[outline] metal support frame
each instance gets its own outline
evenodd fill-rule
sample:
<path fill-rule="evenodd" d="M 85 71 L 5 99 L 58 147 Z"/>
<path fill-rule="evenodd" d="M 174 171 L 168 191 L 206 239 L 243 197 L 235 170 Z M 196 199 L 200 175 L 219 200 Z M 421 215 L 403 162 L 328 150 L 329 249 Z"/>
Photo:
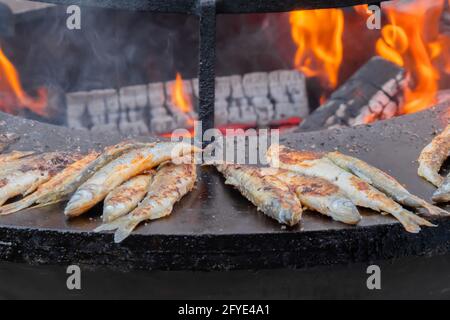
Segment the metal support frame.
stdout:
<path fill-rule="evenodd" d="M 199 84 L 199 119 L 202 123 L 202 136 L 205 131 L 214 127 L 215 113 L 215 73 L 216 51 L 216 0 L 200 0 L 199 3 L 198 13 L 200 22 L 199 33 L 199 68 L 198 72 Z"/>

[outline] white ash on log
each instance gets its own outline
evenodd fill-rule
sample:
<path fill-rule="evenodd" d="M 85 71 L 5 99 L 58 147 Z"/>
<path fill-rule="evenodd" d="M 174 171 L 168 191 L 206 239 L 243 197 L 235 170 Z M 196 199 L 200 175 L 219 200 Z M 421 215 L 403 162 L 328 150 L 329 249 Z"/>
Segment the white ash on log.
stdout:
<path fill-rule="evenodd" d="M 192 120 L 197 118 L 198 90 L 198 79 L 183 80 L 183 91 L 193 106 L 193 110 L 186 113 L 174 104 L 173 96 L 175 81 L 155 83 L 121 88 L 119 91 L 113 89 L 84 92 L 70 93 L 66 95 L 67 117 L 67 126 L 74 128 L 83 128 L 97 131 L 116 130 L 125 134 L 145 134 L 149 132 L 156 134 L 168 133 L 178 128 L 188 128 L 192 126 Z M 216 77 L 215 120 L 218 127 L 229 125 L 258 126 L 274 125 L 286 120 L 305 117 L 309 112 L 306 89 L 305 77 L 297 71 L 282 70 L 269 73 L 253 73 L 241 76 Z"/>
<path fill-rule="evenodd" d="M 257 116 L 257 121 L 258 125 L 263 126 L 269 125 L 271 121 L 274 117 L 274 107 L 269 98 L 269 78 L 268 74 L 263 72 L 253 73 L 245 75 L 242 80 L 243 84 L 243 88 L 246 96 L 249 100 L 251 105 L 255 108 Z"/>
<path fill-rule="evenodd" d="M 122 88 L 120 91 L 120 97 L 121 117 L 126 117 L 126 121 L 119 120 L 119 131 L 124 134 L 141 135 L 146 134 L 149 132 L 146 119 L 149 102 L 147 85 L 139 85 L 137 86 L 133 86 Z"/>
<path fill-rule="evenodd" d="M 404 69 L 380 57 L 374 57 L 356 72 L 348 81 L 332 94 L 328 101 L 317 109 L 307 118 L 300 124 L 300 130 L 305 131 L 317 130 L 323 128 L 330 128 L 342 126 L 353 126 L 380 119 L 387 119 L 396 115 L 400 110 L 403 100 L 404 89 L 407 82 L 406 75 Z"/>
<path fill-rule="evenodd" d="M 282 71 L 274 71 L 269 74 L 269 85 L 270 95 L 274 101 L 275 117 L 278 119 L 285 119 L 293 117 L 297 117 L 304 118 L 308 116 L 309 112 L 307 95 L 305 94 L 306 90 L 306 83 L 305 76 L 298 72 L 293 72 L 284 70 Z"/>

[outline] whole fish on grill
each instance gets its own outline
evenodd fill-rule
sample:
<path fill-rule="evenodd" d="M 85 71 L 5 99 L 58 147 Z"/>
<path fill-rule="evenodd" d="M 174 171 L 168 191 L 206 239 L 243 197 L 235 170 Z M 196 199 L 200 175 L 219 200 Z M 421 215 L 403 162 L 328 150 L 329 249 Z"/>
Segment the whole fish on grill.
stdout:
<path fill-rule="evenodd" d="M 1 164 L 0 169 L 0 177 L 2 176 L 6 176 L 10 173 L 19 170 L 23 167 L 31 166 L 35 163 L 39 161 L 45 153 L 43 153 L 38 154 L 34 154 L 29 156 L 16 159 L 12 159 L 8 161 Z"/>
<path fill-rule="evenodd" d="M 424 208 L 432 215 L 448 215 L 448 212 L 438 207 L 434 206 L 426 201 L 410 193 L 395 179 L 381 170 L 370 165 L 362 160 L 337 152 L 331 152 L 326 155 L 327 158 L 343 169 L 352 173 L 392 198 L 399 203 L 411 208 Z"/>
<path fill-rule="evenodd" d="M 9 199 L 19 195 L 25 196 L 33 192 L 41 185 L 49 180 L 59 172 L 72 163 L 80 158 L 80 154 L 73 154 L 61 152 L 53 152 L 40 155 L 38 159 L 32 163 L 28 163 L 11 172 L 6 175 L 0 177 L 0 205 L 2 205 Z"/>
<path fill-rule="evenodd" d="M 283 224 L 293 226 L 299 223 L 302 217 L 302 204 L 295 193 L 283 182 L 274 175 L 268 173 L 260 168 L 250 166 L 227 164 L 220 164 L 216 166 L 219 172 L 223 174 L 226 179 L 226 184 L 231 185 L 238 189 L 242 195 L 252 202 L 261 212 Z"/>
<path fill-rule="evenodd" d="M 34 152 L 32 151 L 24 151 L 26 152 L 20 151 L 12 151 L 12 152 L 5 154 L 0 154 L 0 164 L 2 165 L 6 163 L 24 158 L 34 154 Z"/>
<path fill-rule="evenodd" d="M 137 207 L 138 205 L 148 192 L 149 186 L 151 184 L 155 171 L 150 171 L 150 172 L 137 176 L 129 180 L 109 193 L 104 202 L 103 217 L 103 222 L 111 222 L 127 214 Z"/>
<path fill-rule="evenodd" d="M 268 160 L 271 165 L 278 165 L 282 168 L 310 176 L 314 176 L 325 179 L 334 184 L 338 185 L 347 195 L 355 205 L 368 208 L 381 213 L 388 213 L 395 217 L 404 227 L 408 232 L 417 233 L 421 230 L 420 226 L 435 226 L 426 220 L 410 212 L 402 207 L 397 203 L 361 179 L 337 166 L 330 160 L 321 153 L 306 151 L 297 151 L 283 146 L 273 145 L 269 149 L 267 155 Z"/>
<path fill-rule="evenodd" d="M 331 183 L 324 179 L 316 177 L 302 175 L 289 170 L 277 169 L 276 176 L 294 190 L 302 204 L 308 208 L 330 217 L 335 220 L 348 224 L 356 224 L 361 220 L 361 216 L 352 201 L 341 191 L 339 187 Z"/>
<path fill-rule="evenodd" d="M 438 203 L 443 203 L 450 202 L 450 173 L 445 179 L 444 181 L 438 189 L 433 195 L 432 200 Z"/>
<path fill-rule="evenodd" d="M 39 192 L 31 195 L 15 203 L 0 208 L 0 215 L 10 214 L 26 208 L 36 203 L 41 206 L 64 201 L 70 196 L 87 180 L 99 170 L 107 164 L 125 153 L 137 148 L 154 145 L 151 144 L 127 142 L 123 142 L 113 146 L 107 147 L 100 156 L 95 152 L 93 152 L 64 170 L 40 188 Z M 32 163 L 40 157 L 38 155 L 27 158 L 21 161 L 10 163 L 8 168 L 5 168 L 6 174 L 19 166 Z"/>
<path fill-rule="evenodd" d="M 0 134 L 0 153 L 1 153 L 7 149 L 10 145 L 14 143 L 20 139 L 20 136 L 16 134 L 12 133 L 7 133 L 5 134 Z"/>
<path fill-rule="evenodd" d="M 83 169 L 80 173 L 77 179 L 74 180 L 72 184 L 68 184 L 66 194 L 70 194 L 74 192 L 73 188 L 77 189 L 79 187 L 90 178 L 98 171 L 106 165 L 126 153 L 136 149 L 146 147 L 150 147 L 155 145 L 155 143 L 126 142 L 123 142 L 113 146 L 106 147 L 102 154 L 96 159 Z"/>
<path fill-rule="evenodd" d="M 29 207 L 34 204 L 38 204 L 41 206 L 60 202 L 66 200 L 68 196 L 75 191 L 78 185 L 77 182 L 81 172 L 98 158 L 98 152 L 93 152 L 71 164 L 47 182 L 43 184 L 32 194 L 16 202 L 0 207 L 0 215 L 4 215 L 11 214 Z"/>
<path fill-rule="evenodd" d="M 174 205 L 193 189 L 196 181 L 196 166 L 193 164 L 182 164 L 178 165 L 171 163 L 167 163 L 157 170 L 147 195 L 137 208 L 127 215 L 120 218 L 112 222 L 104 224 L 97 228 L 94 232 L 108 231 L 112 231 L 116 230 L 114 238 L 115 242 L 119 243 L 126 239 L 137 226 L 141 223 L 148 220 L 156 220 L 170 215 L 173 210 Z"/>
<path fill-rule="evenodd" d="M 81 185 L 72 197 L 66 207 L 64 212 L 67 217 L 76 217 L 86 212 L 100 202 L 114 189 L 131 178 L 147 170 L 154 168 L 164 162 L 190 154 L 198 150 L 193 145 L 185 143 L 167 142 L 163 142 L 132 150 L 115 159 L 94 174 L 91 178 Z"/>
<path fill-rule="evenodd" d="M 431 143 L 424 148 L 419 158 L 419 165 L 418 174 L 433 184 L 437 187 L 440 187 L 444 181 L 444 179 L 439 173 L 440 170 L 443 164 L 448 157 L 450 153 L 450 125 L 447 125 L 443 132 L 434 138 Z"/>

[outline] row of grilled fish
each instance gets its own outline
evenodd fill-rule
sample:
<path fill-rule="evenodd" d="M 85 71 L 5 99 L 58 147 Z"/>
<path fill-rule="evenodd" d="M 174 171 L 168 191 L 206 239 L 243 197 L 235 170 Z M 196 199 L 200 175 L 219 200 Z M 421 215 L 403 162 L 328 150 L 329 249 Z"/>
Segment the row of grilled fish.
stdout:
<path fill-rule="evenodd" d="M 399 205 L 417 209 L 426 209 L 430 215 L 447 215 L 447 212 L 411 194 L 396 180 L 382 171 L 358 159 L 337 152 L 323 153 L 293 150 L 283 146 L 272 145 L 267 154 L 268 161 L 272 168 L 260 168 L 240 165 L 222 164 L 216 166 L 226 179 L 226 183 L 235 186 L 247 198 L 257 206 L 259 210 L 283 224 L 291 226 L 296 225 L 301 219 L 303 206 L 347 224 L 357 224 L 362 218 L 357 207 L 365 207 L 384 214 L 390 214 L 400 221 L 406 230 L 412 233 L 420 232 L 422 226 L 435 226 L 429 222 Z"/>
<path fill-rule="evenodd" d="M 108 148 L 101 154 L 94 152 L 84 156 L 73 154 L 57 152 L 36 155 L 24 152 L 15 152 L 0 156 L 0 206 L 13 197 L 23 195 L 22 199 L 0 207 L 0 215 L 7 215 L 34 205 L 42 206 L 70 199 L 63 213 L 70 218 L 80 216 L 96 205 L 104 200 L 103 224 L 98 230 L 117 230 L 115 239 L 118 243 L 128 236 L 142 221 L 158 219 L 171 213 L 173 205 L 192 189 L 196 180 L 196 169 L 190 156 L 198 150 L 190 144 L 166 142 L 148 144 L 144 143 L 123 143 Z"/>
<path fill-rule="evenodd" d="M 103 153 L 92 152 L 84 156 L 74 153 L 55 152 L 40 154 L 29 152 L 15 152 L 0 155 L 0 215 L 10 214 L 34 205 L 43 206 L 69 200 L 64 212 L 68 218 L 80 216 L 104 200 L 103 223 L 96 231 L 115 230 L 115 242 L 123 241 L 142 221 L 158 219 L 170 214 L 175 203 L 193 189 L 196 179 L 196 167 L 188 160 L 179 165 L 174 159 L 182 159 L 200 151 L 189 144 L 164 142 L 160 143 L 133 143 L 120 144 L 105 149 Z M 384 214 L 390 214 L 400 221 L 407 231 L 414 233 L 420 232 L 421 226 L 434 226 L 429 222 L 404 208 L 424 209 L 431 215 L 443 215 L 447 212 L 411 194 L 397 181 L 382 171 L 360 160 L 337 152 L 323 153 L 293 150 L 279 145 L 273 145 L 266 155 L 271 168 L 263 168 L 226 164 L 217 165 L 218 170 L 226 177 L 226 182 L 236 187 L 263 212 L 283 224 L 296 225 L 301 220 L 304 206 L 346 224 L 356 224 L 362 219 L 357 206 L 368 208 Z M 447 190 L 446 182 L 438 173 L 449 152 L 448 136 L 450 129 L 448 128 L 422 152 L 420 174 L 432 181 L 440 184 L 440 190 Z M 4 205 L 7 201 L 21 195 L 21 200 Z"/>
<path fill-rule="evenodd" d="M 438 189 L 433 196 L 433 201 L 438 202 L 436 203 L 450 202 L 450 172 L 445 179 L 440 173 L 439 173 L 443 164 L 450 155 L 450 124 L 443 131 L 443 132 L 434 138 L 431 143 L 424 148 L 419 158 L 419 167 L 418 174 L 437 187 Z"/>

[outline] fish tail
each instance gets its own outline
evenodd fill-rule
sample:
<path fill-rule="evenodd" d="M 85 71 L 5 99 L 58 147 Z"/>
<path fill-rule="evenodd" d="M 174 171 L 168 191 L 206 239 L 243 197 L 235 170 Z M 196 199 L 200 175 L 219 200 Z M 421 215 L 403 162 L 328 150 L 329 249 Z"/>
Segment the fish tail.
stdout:
<path fill-rule="evenodd" d="M 57 200 L 49 201 L 45 202 L 41 202 L 37 201 L 38 204 L 35 206 L 33 206 L 33 208 L 37 208 L 44 207 L 54 204 L 60 203 L 60 202 L 64 201 L 64 199 L 61 199 Z"/>
<path fill-rule="evenodd" d="M 431 204 L 425 201 L 422 202 L 422 207 L 427 210 L 430 215 L 435 216 L 446 216 L 450 215 L 450 213 L 447 211 L 437 206 Z"/>
<path fill-rule="evenodd" d="M 126 216 L 109 223 L 105 223 L 100 226 L 93 231 L 97 233 L 105 231 L 116 231 L 114 237 L 115 243 L 119 243 L 126 239 L 140 223 L 142 221 L 139 219 L 134 219 L 129 216 Z"/>
<path fill-rule="evenodd" d="M 438 227 L 427 220 L 415 214 L 405 210 L 405 211 L 404 215 L 406 216 L 407 215 L 410 220 L 414 222 L 418 225 L 420 226 L 433 227 Z"/>
<path fill-rule="evenodd" d="M 94 232 L 99 233 L 99 232 L 108 231 L 113 231 L 117 230 L 120 226 L 122 224 L 126 222 L 127 221 L 123 221 L 128 217 L 123 217 L 111 222 L 104 223 L 95 229 Z"/>
<path fill-rule="evenodd" d="M 406 230 L 407 231 L 411 233 L 419 233 L 421 230 L 420 226 L 411 215 L 410 211 L 404 210 L 402 211 L 389 213 L 392 215 L 401 223 Z"/>
<path fill-rule="evenodd" d="M 120 243 L 124 240 L 129 237 L 129 236 L 133 231 L 140 223 L 142 221 L 138 220 L 130 220 L 126 223 L 122 224 L 117 230 L 114 236 L 114 242 L 116 243 Z"/>
<path fill-rule="evenodd" d="M 38 197 L 37 195 L 31 195 L 18 201 L 7 205 L 0 208 L 0 215 L 7 215 L 18 212 L 19 211 L 27 208 L 34 204 L 37 201 Z"/>

